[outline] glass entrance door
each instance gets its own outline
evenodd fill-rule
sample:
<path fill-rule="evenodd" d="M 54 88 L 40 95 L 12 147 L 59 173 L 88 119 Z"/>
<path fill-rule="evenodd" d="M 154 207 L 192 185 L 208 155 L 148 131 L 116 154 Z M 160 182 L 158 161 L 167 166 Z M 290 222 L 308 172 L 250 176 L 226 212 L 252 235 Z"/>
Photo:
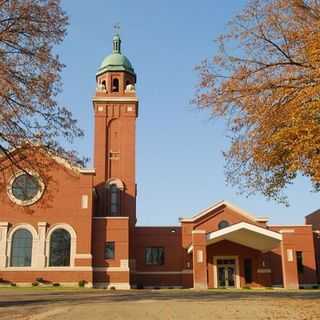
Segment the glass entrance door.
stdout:
<path fill-rule="evenodd" d="M 235 276 L 236 272 L 235 265 L 235 260 L 233 259 L 218 259 L 217 262 L 217 272 L 218 288 L 234 288 L 235 286 Z"/>

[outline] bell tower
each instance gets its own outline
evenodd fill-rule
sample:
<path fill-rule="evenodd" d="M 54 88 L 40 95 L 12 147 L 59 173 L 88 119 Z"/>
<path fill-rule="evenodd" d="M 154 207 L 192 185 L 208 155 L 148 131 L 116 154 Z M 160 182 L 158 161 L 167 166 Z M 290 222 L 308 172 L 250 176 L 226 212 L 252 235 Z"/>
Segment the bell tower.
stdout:
<path fill-rule="evenodd" d="M 134 229 L 136 222 L 136 185 L 135 162 L 136 119 L 138 114 L 138 100 L 135 89 L 136 75 L 130 61 L 121 51 L 121 40 L 119 34 L 115 34 L 112 43 L 112 54 L 105 57 L 96 75 L 96 89 L 93 102 L 95 124 L 94 141 L 94 164 L 96 172 L 94 183 L 93 243 L 95 248 L 94 265 L 99 267 L 111 265 L 117 267 L 127 265 L 134 259 Z M 106 260 L 105 252 L 110 249 L 110 242 L 114 244 L 115 256 L 114 260 Z M 105 247 L 109 242 L 109 249 Z M 110 274 L 107 276 L 112 278 Z"/>
<path fill-rule="evenodd" d="M 136 75 L 132 66 L 128 58 L 121 53 L 121 41 L 120 37 L 117 33 L 113 38 L 112 48 L 113 48 L 112 54 L 107 56 L 103 61 L 96 75 L 96 91 L 93 101 L 95 120 L 94 164 L 96 169 L 95 183 L 98 201 L 95 207 L 95 216 L 128 216 L 133 224 L 136 219 L 135 206 L 136 192 L 135 169 L 135 150 L 136 120 L 138 112 L 138 101 L 135 89 Z"/>

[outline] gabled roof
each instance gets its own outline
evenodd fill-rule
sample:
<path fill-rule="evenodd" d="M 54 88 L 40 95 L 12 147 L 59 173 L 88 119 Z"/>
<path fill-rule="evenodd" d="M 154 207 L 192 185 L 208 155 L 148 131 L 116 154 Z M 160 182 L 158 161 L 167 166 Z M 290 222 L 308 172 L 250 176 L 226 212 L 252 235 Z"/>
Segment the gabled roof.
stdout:
<path fill-rule="evenodd" d="M 206 234 L 206 246 L 211 245 L 219 242 L 225 240 L 229 241 L 264 252 L 271 250 L 276 247 L 278 247 L 280 242 L 282 239 L 282 234 L 251 224 L 245 222 L 241 222 L 225 228 L 215 231 Z M 193 249 L 193 245 L 188 248 L 188 253 L 191 253 Z M 199 232 L 199 230 L 195 230 L 192 232 Z"/>
<path fill-rule="evenodd" d="M 65 168 L 76 171 L 77 172 L 83 174 L 93 174 L 95 173 L 95 169 L 91 168 L 84 168 L 78 165 L 74 164 L 71 163 L 71 162 L 64 158 L 59 156 L 50 154 L 49 156 L 53 159 L 59 164 L 63 165 Z"/>
<path fill-rule="evenodd" d="M 212 211 L 220 207 L 225 206 L 231 209 L 237 213 L 254 222 L 265 221 L 268 219 L 266 218 L 257 218 L 247 212 L 228 202 L 224 200 L 217 202 L 211 206 L 206 209 L 203 210 L 198 213 L 191 218 L 180 218 L 180 222 L 194 222 L 201 218 L 205 216 Z"/>
<path fill-rule="evenodd" d="M 318 209 L 305 216 L 306 218 L 309 217 L 313 216 L 314 215 L 320 215 L 320 209 Z"/>
<path fill-rule="evenodd" d="M 47 156 L 55 161 L 59 164 L 70 170 L 72 170 L 80 174 L 94 174 L 96 169 L 92 168 L 84 168 L 79 165 L 68 160 L 67 159 L 47 150 L 42 149 L 38 149 L 43 152 L 47 155 Z M 14 153 L 19 151 L 19 148 L 14 148 L 8 152 L 10 153 L 8 154 L 14 154 Z M 5 161 L 7 158 L 3 155 L 1 155 L 0 157 L 0 161 L 1 159 Z M 29 143 L 35 147 L 36 147 L 36 145 L 31 143 Z"/>

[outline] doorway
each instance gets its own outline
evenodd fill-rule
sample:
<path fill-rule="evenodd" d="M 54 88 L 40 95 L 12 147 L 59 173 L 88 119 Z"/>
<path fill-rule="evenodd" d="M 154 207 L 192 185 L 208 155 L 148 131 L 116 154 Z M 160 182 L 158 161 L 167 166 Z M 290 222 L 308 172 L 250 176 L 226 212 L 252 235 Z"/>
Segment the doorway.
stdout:
<path fill-rule="evenodd" d="M 217 288 L 238 288 L 239 286 L 238 267 L 238 261 L 237 257 L 231 256 L 233 257 L 214 257 L 214 287 Z"/>

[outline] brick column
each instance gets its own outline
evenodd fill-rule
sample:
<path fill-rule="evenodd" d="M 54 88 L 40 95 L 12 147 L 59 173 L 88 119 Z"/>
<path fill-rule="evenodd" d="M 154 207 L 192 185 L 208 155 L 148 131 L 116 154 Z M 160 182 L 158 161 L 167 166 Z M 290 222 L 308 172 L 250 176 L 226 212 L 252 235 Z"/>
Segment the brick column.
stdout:
<path fill-rule="evenodd" d="M 8 226 L 8 222 L 0 222 L 0 267 L 6 267 L 7 265 L 7 240 Z"/>
<path fill-rule="evenodd" d="M 286 234 L 281 234 L 283 235 L 283 239 L 281 243 L 282 266 L 283 280 L 283 282 L 284 288 L 289 289 L 295 289 L 299 288 L 299 281 L 297 268 L 296 257 L 295 251 L 293 245 L 290 241 L 290 237 Z"/>
<path fill-rule="evenodd" d="M 207 268 L 206 245 L 206 232 L 203 230 L 193 230 L 192 233 L 193 258 L 193 285 L 194 289 L 208 289 L 207 280 Z"/>
<path fill-rule="evenodd" d="M 45 248 L 46 242 L 46 235 L 47 223 L 45 222 L 39 222 L 38 225 L 38 242 L 36 258 L 36 266 L 40 268 L 44 268 L 46 265 L 46 246 Z"/>

